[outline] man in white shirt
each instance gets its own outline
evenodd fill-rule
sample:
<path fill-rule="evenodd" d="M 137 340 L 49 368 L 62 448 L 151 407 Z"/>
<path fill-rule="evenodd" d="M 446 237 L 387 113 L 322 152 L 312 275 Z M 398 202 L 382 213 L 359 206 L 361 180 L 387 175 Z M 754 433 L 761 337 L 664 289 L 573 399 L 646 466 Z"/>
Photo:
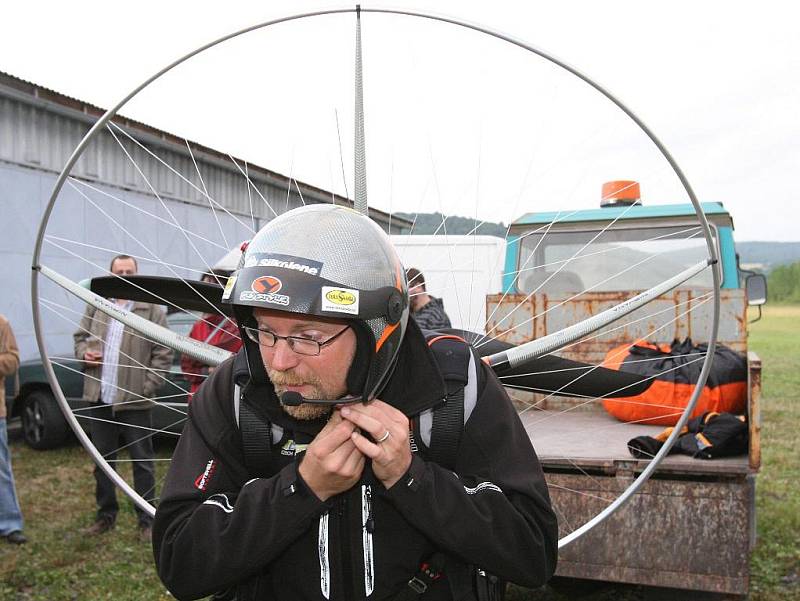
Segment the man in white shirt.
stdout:
<path fill-rule="evenodd" d="M 154 499 L 156 495 L 153 456 L 151 408 L 153 404 L 152 397 L 165 382 L 165 374 L 172 364 L 172 351 L 132 332 L 120 322 L 89 306 L 74 337 L 76 357 L 84 362 L 84 400 L 93 403 L 93 408 L 84 414 L 91 421 L 90 430 L 93 443 L 99 452 L 113 465 L 119 448 L 127 448 L 132 460 L 135 491 L 145 499 Z M 96 465 L 94 472 L 96 483 L 97 519 L 86 532 L 91 535 L 103 534 L 114 527 L 118 510 L 115 486 L 109 477 Z M 165 310 L 155 305 L 122 299 L 112 299 L 122 308 L 160 325 L 166 325 Z M 131 276 L 137 273 L 137 260 L 127 255 L 120 255 L 111 260 L 110 273 L 119 276 Z M 147 543 L 150 539 L 152 518 L 137 507 L 139 538 Z"/>

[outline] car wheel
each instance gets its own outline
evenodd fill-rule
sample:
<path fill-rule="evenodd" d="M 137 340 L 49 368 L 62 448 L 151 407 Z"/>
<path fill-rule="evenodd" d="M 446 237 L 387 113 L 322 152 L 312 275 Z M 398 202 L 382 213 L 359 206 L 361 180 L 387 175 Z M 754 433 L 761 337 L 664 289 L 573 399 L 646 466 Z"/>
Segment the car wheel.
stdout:
<path fill-rule="evenodd" d="M 50 391 L 42 390 L 37 390 L 25 396 L 23 400 L 22 414 L 23 436 L 27 445 L 35 449 L 42 450 L 56 447 L 63 443 L 67 437 L 69 430 L 68 424 L 60 410 L 54 397 Z"/>

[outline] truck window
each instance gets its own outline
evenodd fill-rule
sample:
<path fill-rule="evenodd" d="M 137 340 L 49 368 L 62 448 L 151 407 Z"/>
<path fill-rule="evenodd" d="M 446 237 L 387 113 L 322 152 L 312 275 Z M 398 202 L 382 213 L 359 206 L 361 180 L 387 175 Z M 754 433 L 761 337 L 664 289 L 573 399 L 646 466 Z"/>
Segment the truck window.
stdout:
<path fill-rule="evenodd" d="M 649 227 L 609 229 L 594 239 L 600 230 L 540 233 L 525 236 L 521 241 L 517 286 L 519 291 L 526 294 L 537 291 L 548 294 L 570 292 L 609 292 L 647 289 L 706 258 L 708 254 L 704 240 L 697 226 L 686 225 L 669 227 Z M 713 285 L 711 270 L 706 270 L 682 284 L 682 288 L 711 289 Z"/>

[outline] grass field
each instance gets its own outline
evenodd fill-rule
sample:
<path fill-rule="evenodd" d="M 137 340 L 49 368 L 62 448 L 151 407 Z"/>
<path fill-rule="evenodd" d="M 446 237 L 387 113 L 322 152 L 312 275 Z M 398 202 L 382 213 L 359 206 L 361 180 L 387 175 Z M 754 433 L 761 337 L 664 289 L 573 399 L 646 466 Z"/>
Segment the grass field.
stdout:
<path fill-rule="evenodd" d="M 12 444 L 13 468 L 26 525 L 25 531 L 30 543 L 16 549 L 7 544 L 0 548 L 0 599 L 13 601 L 110 600 L 147 600 L 172 599 L 155 574 L 150 545 L 138 542 L 135 515 L 132 503 L 123 495 L 118 496 L 121 508 L 115 531 L 107 535 L 94 538 L 84 536 L 81 531 L 94 521 L 94 481 L 91 460 L 82 447 L 75 445 L 54 451 L 40 452 L 29 449 L 20 442 Z M 161 456 L 169 456 L 170 449 L 159 450 Z"/>
<path fill-rule="evenodd" d="M 765 318 L 751 326 L 750 347 L 760 355 L 763 363 L 762 464 L 757 487 L 757 521 L 758 543 L 751 562 L 752 578 L 751 584 L 752 598 L 756 600 L 800 599 L 800 306 L 773 306 L 765 308 Z"/>
<path fill-rule="evenodd" d="M 12 443 L 13 465 L 30 543 L 17 549 L 9 545 L 0 546 L 0 600 L 21 601 L 100 600 L 158 600 L 171 598 L 154 573 L 151 549 L 136 540 L 135 515 L 131 503 L 121 498 L 122 507 L 115 532 L 99 538 L 87 538 L 80 533 L 94 518 L 92 465 L 82 449 L 75 446 L 48 452 L 35 452 L 16 441 Z M 750 347 L 763 359 L 763 463 L 757 486 L 758 545 L 752 559 L 751 598 L 756 601 L 800 600 L 800 409 L 800 306 L 771 306 L 766 308 L 764 320 L 752 325 Z M 592 601 L 619 599 L 630 601 L 673 598 L 669 591 L 561 580 L 547 590 L 529 594 L 521 589 L 513 589 L 509 597 L 515 601 L 531 598 L 552 600 L 577 599 Z M 168 446 L 158 452 L 165 457 L 169 454 Z"/>

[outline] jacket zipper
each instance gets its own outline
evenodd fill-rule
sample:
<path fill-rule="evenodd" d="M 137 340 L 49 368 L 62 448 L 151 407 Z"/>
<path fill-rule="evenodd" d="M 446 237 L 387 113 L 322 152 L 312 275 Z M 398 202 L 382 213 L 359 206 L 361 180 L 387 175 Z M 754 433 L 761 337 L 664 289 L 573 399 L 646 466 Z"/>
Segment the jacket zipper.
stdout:
<path fill-rule="evenodd" d="M 353 588 L 353 580 L 352 551 L 350 538 L 349 517 L 347 509 L 347 496 L 342 496 L 338 503 L 338 525 L 339 559 L 338 571 L 341 577 L 341 581 L 344 594 L 343 599 L 348 600 L 355 599 Z"/>
<path fill-rule="evenodd" d="M 334 524 L 329 524 L 329 513 L 321 517 L 319 529 L 320 581 L 322 595 L 329 600 L 332 587 L 336 592 L 335 597 L 340 599 L 340 586 L 344 599 L 349 600 L 363 597 L 355 595 L 358 586 L 355 580 L 354 559 L 357 555 L 351 544 L 351 522 L 353 517 L 348 510 L 347 496 L 343 496 L 337 500 L 334 516 Z M 358 523 L 361 527 L 364 577 L 364 599 L 373 593 L 375 581 L 373 549 L 374 516 L 371 484 L 361 485 L 361 510 Z M 336 548 L 338 552 L 334 558 L 338 586 L 333 587 L 330 578 L 329 543 L 330 539 L 328 533 L 329 525 L 333 525 L 336 536 Z"/>

